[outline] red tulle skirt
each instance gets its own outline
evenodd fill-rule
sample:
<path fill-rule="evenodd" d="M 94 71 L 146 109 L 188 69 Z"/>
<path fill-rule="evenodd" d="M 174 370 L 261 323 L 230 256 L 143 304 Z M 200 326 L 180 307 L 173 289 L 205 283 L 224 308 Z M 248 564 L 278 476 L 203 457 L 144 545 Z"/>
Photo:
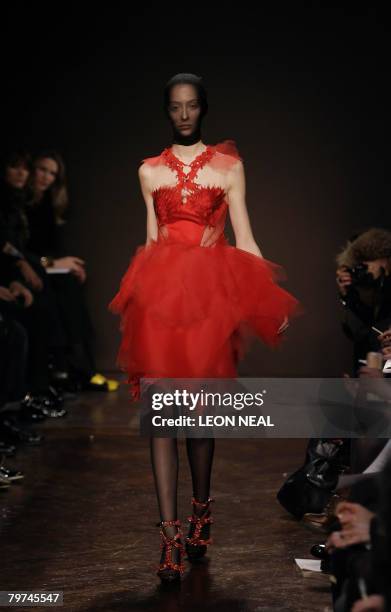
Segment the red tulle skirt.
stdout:
<path fill-rule="evenodd" d="M 116 364 L 128 374 L 132 400 L 140 398 L 140 378 L 227 378 L 237 376 L 237 363 L 245 354 L 252 340 L 256 338 L 271 346 L 275 346 L 282 336 L 278 332 L 286 316 L 290 317 L 298 312 L 298 300 L 276 283 L 283 277 L 281 266 L 228 244 L 224 236 L 212 247 L 204 247 L 189 239 L 189 230 L 197 232 L 197 226 L 181 220 L 167 239 L 138 247 L 121 282 L 119 290 L 109 305 L 110 311 L 120 315 L 121 341 Z"/>

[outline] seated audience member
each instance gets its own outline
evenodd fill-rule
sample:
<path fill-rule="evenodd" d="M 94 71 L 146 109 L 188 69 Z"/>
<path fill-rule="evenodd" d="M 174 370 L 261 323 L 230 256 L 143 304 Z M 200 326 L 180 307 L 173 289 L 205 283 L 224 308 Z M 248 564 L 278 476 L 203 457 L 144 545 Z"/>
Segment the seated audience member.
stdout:
<path fill-rule="evenodd" d="M 67 221 L 68 211 L 68 198 L 64 162 L 57 152 L 43 152 L 34 159 L 33 171 L 29 181 L 29 196 L 26 207 L 29 235 L 26 247 L 39 259 L 40 266 L 51 270 L 49 281 L 57 303 L 62 326 L 66 340 L 66 352 L 65 359 L 62 351 L 54 351 L 55 368 L 59 372 L 68 372 L 72 379 L 83 388 L 113 390 L 117 388 L 118 383 L 107 379 L 96 372 L 92 348 L 93 330 L 89 314 L 86 306 L 83 286 L 87 277 L 84 260 L 75 256 L 68 255 L 64 242 L 64 227 Z M 68 273 L 56 273 L 56 270 L 60 271 Z"/>

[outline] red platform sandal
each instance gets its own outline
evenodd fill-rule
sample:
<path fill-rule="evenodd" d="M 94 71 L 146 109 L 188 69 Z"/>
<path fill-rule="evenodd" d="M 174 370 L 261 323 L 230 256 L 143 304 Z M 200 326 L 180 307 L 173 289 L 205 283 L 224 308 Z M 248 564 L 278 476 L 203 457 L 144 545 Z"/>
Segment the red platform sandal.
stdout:
<path fill-rule="evenodd" d="M 186 550 L 189 560 L 195 560 L 204 556 L 207 550 L 207 545 L 214 543 L 210 535 L 210 525 L 215 521 L 211 518 L 210 503 L 215 501 L 210 496 L 206 502 L 199 502 L 193 496 L 192 500 L 193 508 L 193 514 L 187 518 L 190 523 L 189 531 L 186 540 Z M 196 514 L 196 508 L 205 508 L 201 515 Z"/>
<path fill-rule="evenodd" d="M 180 529 L 181 525 L 180 520 L 171 520 L 169 521 L 162 521 L 156 524 L 160 526 L 161 544 L 161 554 L 160 565 L 159 563 L 157 574 L 164 583 L 178 581 L 184 571 L 183 557 L 185 553 L 181 539 L 182 537 L 182 533 Z M 178 527 L 178 531 L 173 537 L 167 536 L 164 531 L 164 528 L 169 526 Z M 179 554 L 179 562 L 175 562 L 173 559 L 172 552 L 177 550 Z"/>

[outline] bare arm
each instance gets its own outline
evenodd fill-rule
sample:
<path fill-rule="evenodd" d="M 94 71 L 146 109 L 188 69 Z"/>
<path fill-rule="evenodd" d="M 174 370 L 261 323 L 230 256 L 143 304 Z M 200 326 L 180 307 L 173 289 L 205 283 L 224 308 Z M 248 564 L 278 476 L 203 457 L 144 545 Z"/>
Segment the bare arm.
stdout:
<path fill-rule="evenodd" d="M 139 168 L 138 173 L 141 191 L 144 199 L 147 210 L 146 235 L 146 246 L 153 240 L 157 240 L 158 232 L 158 226 L 153 200 L 151 186 L 151 168 L 144 163 Z"/>
<path fill-rule="evenodd" d="M 228 177 L 228 186 L 227 191 L 230 217 L 235 236 L 236 247 L 249 252 L 263 259 L 263 256 L 254 238 L 252 231 L 247 209 L 245 197 L 245 176 L 243 164 L 239 159 L 231 170 Z M 283 333 L 289 325 L 287 316 L 286 315 L 278 330 L 278 334 Z"/>
<path fill-rule="evenodd" d="M 254 238 L 252 231 L 246 204 L 245 195 L 246 189 L 244 167 L 242 162 L 239 159 L 232 168 L 227 178 L 228 182 L 227 194 L 228 198 L 230 217 L 235 236 L 236 247 L 254 254 L 263 258 L 262 254 Z"/>

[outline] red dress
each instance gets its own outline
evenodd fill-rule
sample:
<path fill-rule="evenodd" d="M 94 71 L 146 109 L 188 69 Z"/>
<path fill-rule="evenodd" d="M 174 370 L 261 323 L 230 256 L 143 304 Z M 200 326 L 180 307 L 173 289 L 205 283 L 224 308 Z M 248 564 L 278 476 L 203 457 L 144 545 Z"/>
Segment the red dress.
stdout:
<path fill-rule="evenodd" d="M 276 283 L 282 270 L 279 266 L 256 255 L 230 245 L 224 233 L 228 204 L 224 188 L 217 185 L 202 185 L 195 180 L 201 169 L 208 167 L 216 178 L 227 172 L 240 157 L 233 140 L 207 146 L 205 150 L 192 161 L 189 172 L 185 173 L 185 166 L 168 147 L 157 157 L 148 158 L 142 161 L 155 167 L 164 165 L 168 168 L 175 183 L 158 187 L 153 191 L 154 205 L 159 229 L 157 240 L 137 248 L 121 281 L 118 292 L 109 304 L 110 311 L 120 315 L 122 337 L 116 362 L 128 375 L 132 399 L 140 399 L 140 378 L 228 378 L 237 376 L 237 363 L 244 355 L 252 339 L 258 338 L 270 345 L 276 345 L 281 336 L 278 332 L 286 316 L 291 316 L 298 311 L 298 301 Z"/>

